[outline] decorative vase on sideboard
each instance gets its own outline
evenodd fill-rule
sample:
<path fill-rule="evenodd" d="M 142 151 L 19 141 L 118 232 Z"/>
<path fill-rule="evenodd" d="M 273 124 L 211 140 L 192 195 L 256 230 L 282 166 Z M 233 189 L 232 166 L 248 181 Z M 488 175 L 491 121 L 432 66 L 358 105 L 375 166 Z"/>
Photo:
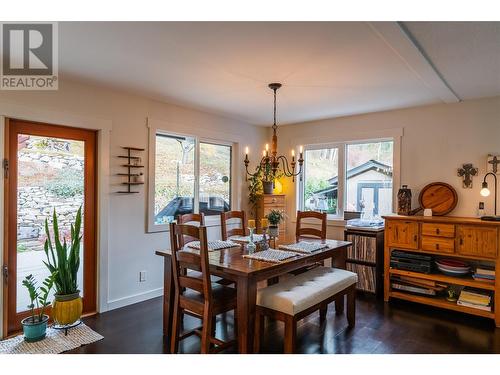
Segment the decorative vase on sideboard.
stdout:
<path fill-rule="evenodd" d="M 263 188 L 263 193 L 266 194 L 273 194 L 273 192 L 274 186 L 272 181 L 264 181 L 262 182 Z"/>

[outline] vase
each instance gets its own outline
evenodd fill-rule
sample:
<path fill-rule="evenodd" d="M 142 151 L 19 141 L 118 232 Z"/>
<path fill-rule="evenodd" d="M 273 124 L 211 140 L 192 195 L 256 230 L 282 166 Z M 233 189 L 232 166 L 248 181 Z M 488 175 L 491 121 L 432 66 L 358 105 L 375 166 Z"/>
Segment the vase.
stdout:
<path fill-rule="evenodd" d="M 21 323 L 23 327 L 24 339 L 27 342 L 36 342 L 42 340 L 46 335 L 47 323 L 49 319 L 48 315 L 43 315 L 42 321 L 33 322 L 31 316 L 28 317 L 22 320 Z"/>
<path fill-rule="evenodd" d="M 277 225 L 272 225 L 268 227 L 269 235 L 272 237 L 278 237 L 279 233 L 279 226 Z"/>
<path fill-rule="evenodd" d="M 272 181 L 264 181 L 262 182 L 263 186 L 263 190 L 264 194 L 273 194 L 273 185 L 274 185 Z"/>
<path fill-rule="evenodd" d="M 409 189 L 407 185 L 402 185 L 402 186 L 399 190 L 397 196 L 398 203 L 398 207 L 397 211 L 398 215 L 409 215 L 411 211 L 411 202 L 412 196 L 411 189 Z"/>
<path fill-rule="evenodd" d="M 80 295 L 80 290 L 75 293 L 66 295 L 55 295 L 52 310 L 53 319 L 56 324 L 64 326 L 65 325 L 70 325 L 74 323 L 80 319 L 82 312 L 83 308 L 83 304 Z"/>

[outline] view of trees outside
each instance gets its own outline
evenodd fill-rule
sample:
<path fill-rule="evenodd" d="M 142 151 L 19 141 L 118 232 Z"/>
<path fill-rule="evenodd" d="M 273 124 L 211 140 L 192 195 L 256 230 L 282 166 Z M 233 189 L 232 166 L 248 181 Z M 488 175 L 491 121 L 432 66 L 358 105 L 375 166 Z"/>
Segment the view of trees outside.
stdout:
<path fill-rule="evenodd" d="M 195 167 L 194 163 L 195 151 L 195 139 L 187 137 L 177 137 L 157 134 L 156 139 L 155 172 L 155 191 L 154 210 L 155 216 L 171 202 L 175 197 L 183 197 L 194 198 Z M 154 224 L 161 224 L 166 222 L 166 215 L 156 219 Z"/>
<path fill-rule="evenodd" d="M 155 173 L 155 199 L 154 204 L 155 224 L 164 224 L 172 220 L 179 214 L 193 212 L 193 204 L 195 189 L 195 139 L 188 137 L 178 137 L 158 134 L 156 138 Z M 211 215 L 230 210 L 231 146 L 200 142 L 199 183 L 199 212 Z"/>
<path fill-rule="evenodd" d="M 349 170 L 371 160 L 374 160 L 393 167 L 393 141 L 383 141 L 381 142 L 377 142 L 354 144 L 349 144 L 347 147 L 347 157 L 346 161 L 347 165 L 347 170 Z"/>
<path fill-rule="evenodd" d="M 324 195 L 312 194 L 320 190 L 328 188 L 330 184 L 328 180 L 338 175 L 338 148 L 326 148 L 328 149 L 309 150 L 305 150 L 305 155 L 304 198 L 304 209 L 318 211 L 326 212 L 334 215 L 337 211 L 337 199 L 336 195 L 333 197 Z"/>

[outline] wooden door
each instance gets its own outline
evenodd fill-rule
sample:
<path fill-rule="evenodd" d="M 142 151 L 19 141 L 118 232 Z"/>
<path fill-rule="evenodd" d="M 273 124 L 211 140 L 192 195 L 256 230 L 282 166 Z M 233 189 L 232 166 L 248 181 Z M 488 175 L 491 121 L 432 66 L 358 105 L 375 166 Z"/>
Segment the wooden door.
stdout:
<path fill-rule="evenodd" d="M 494 227 L 463 226 L 458 226 L 458 251 L 460 254 L 480 257 L 495 258 L 497 254 L 497 247 L 498 229 Z"/>
<path fill-rule="evenodd" d="M 418 223 L 414 222 L 407 222 L 401 221 L 389 220 L 387 224 L 386 233 L 387 239 L 389 246 L 394 247 L 399 247 L 409 249 L 418 249 Z"/>
<path fill-rule="evenodd" d="M 39 283 L 49 274 L 42 262 L 45 258 L 43 247 L 45 232 L 43 225 L 45 218 L 49 218 L 49 227 L 52 222 L 51 212 L 56 208 L 61 234 L 67 238 L 77 210 L 81 205 L 83 217 L 83 235 L 79 276 L 79 286 L 83 298 L 84 314 L 94 313 L 96 309 L 96 245 L 95 232 L 96 192 L 96 131 L 9 119 L 6 124 L 5 150 L 6 160 L 4 174 L 5 178 L 4 279 L 4 335 L 20 330 L 20 321 L 28 315 L 26 306 L 29 301 L 26 290 L 21 283 L 26 275 L 33 274 Z"/>

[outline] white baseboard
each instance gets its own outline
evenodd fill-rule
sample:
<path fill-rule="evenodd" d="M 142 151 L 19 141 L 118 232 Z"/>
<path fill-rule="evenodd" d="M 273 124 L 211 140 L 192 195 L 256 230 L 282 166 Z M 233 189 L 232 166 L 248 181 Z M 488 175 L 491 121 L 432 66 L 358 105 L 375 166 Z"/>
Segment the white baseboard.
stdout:
<path fill-rule="evenodd" d="M 108 301 L 107 306 L 107 311 L 113 310 L 119 308 L 158 297 L 163 295 L 163 288 L 158 288 L 152 290 L 121 298 L 113 300 Z"/>

